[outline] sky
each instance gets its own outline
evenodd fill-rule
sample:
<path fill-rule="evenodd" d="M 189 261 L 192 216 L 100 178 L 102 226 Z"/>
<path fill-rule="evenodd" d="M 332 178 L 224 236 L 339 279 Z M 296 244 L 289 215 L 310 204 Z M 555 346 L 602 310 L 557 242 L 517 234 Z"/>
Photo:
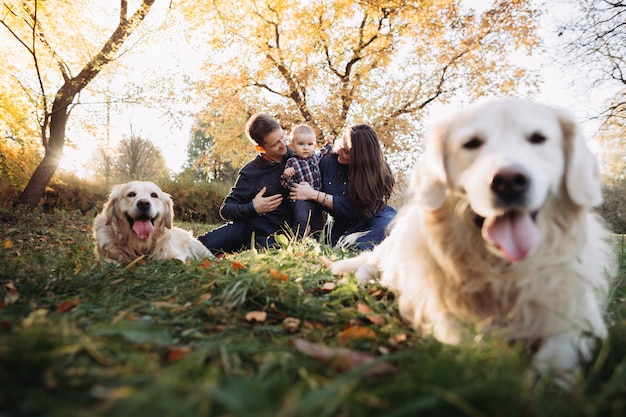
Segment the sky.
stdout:
<path fill-rule="evenodd" d="M 169 169 L 174 172 L 180 172 L 187 158 L 186 150 L 193 121 L 192 117 L 178 118 L 176 124 L 155 110 L 135 106 L 111 114 L 111 139 L 117 142 L 122 138 L 130 136 L 131 129 L 141 137 L 151 139 L 161 150 Z M 567 74 L 552 64 L 548 52 L 547 56 L 517 57 L 528 68 L 538 68 L 543 79 L 537 101 L 570 109 L 580 120 L 588 137 L 592 136 L 596 127 L 588 120 L 590 115 L 596 113 L 604 98 L 597 95 L 591 97 L 571 88 Z M 157 68 L 165 72 L 190 75 L 197 74 L 204 58 L 201 49 L 193 48 L 188 44 L 181 45 L 165 38 L 156 45 L 147 48 L 143 54 L 136 58 L 136 75 L 141 78 L 142 68 Z M 61 164 L 62 169 L 76 172 L 80 176 L 86 176 L 85 162 L 90 160 L 96 145 L 94 140 L 81 140 L 79 147 L 66 147 L 64 159 Z M 540 32 L 548 47 L 554 40 L 553 29 L 556 16 L 562 17 L 563 9 L 556 3 L 551 3 L 552 10 L 545 15 L 540 23 Z M 479 11 L 489 6 L 490 0 L 465 0 L 466 5 Z M 433 124 L 445 114 L 450 114 L 450 108 L 434 111 L 427 122 L 427 126 Z M 200 109 L 193 109 L 193 103 L 189 103 L 191 111 Z"/>

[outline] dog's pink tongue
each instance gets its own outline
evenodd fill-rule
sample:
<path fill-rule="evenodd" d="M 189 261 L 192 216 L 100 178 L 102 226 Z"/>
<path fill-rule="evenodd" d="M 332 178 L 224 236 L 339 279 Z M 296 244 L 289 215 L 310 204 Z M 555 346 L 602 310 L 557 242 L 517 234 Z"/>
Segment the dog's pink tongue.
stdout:
<path fill-rule="evenodd" d="M 486 219 L 482 229 L 483 236 L 492 242 L 503 251 L 505 256 L 509 261 L 514 262 L 524 259 L 533 248 L 539 243 L 540 239 L 539 233 L 533 220 L 530 214 L 526 213 L 510 213 L 503 216 Z"/>
<path fill-rule="evenodd" d="M 139 238 L 143 240 L 148 239 L 154 227 L 150 220 L 135 220 L 133 224 L 132 228 Z"/>

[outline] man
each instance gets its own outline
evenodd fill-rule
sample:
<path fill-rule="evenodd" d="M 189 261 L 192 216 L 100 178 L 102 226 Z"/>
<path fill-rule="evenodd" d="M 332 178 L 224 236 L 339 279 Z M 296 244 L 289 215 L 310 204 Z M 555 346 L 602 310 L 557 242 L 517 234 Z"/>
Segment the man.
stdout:
<path fill-rule="evenodd" d="M 290 209 L 287 196 L 288 191 L 281 186 L 280 178 L 285 168 L 287 159 L 292 155 L 285 142 L 284 131 L 274 117 L 258 112 L 247 121 L 245 132 L 248 138 L 260 153 L 240 170 L 238 178 L 220 208 L 220 216 L 230 222 L 198 237 L 201 243 L 214 253 L 232 252 L 249 248 L 253 239 L 256 244 L 262 246 L 271 246 L 275 243 L 274 234 L 290 223 Z"/>

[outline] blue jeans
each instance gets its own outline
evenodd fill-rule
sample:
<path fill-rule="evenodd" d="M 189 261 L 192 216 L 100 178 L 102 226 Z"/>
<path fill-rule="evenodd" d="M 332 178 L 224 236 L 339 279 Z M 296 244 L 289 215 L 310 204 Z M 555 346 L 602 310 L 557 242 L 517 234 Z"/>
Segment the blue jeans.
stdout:
<path fill-rule="evenodd" d="M 322 211 L 321 206 L 317 203 L 313 201 L 303 200 L 297 200 L 290 203 L 291 205 L 294 220 L 292 228 L 296 235 L 301 238 L 306 230 L 307 225 L 310 226 L 310 234 L 318 233 L 323 229 Z"/>
<path fill-rule="evenodd" d="M 202 244 L 215 254 L 222 253 L 229 253 L 250 248 L 253 237 L 256 245 L 260 247 L 272 247 L 276 243 L 273 235 L 269 236 L 265 233 L 256 229 L 249 224 L 242 222 L 229 222 L 202 235 L 197 238 Z"/>

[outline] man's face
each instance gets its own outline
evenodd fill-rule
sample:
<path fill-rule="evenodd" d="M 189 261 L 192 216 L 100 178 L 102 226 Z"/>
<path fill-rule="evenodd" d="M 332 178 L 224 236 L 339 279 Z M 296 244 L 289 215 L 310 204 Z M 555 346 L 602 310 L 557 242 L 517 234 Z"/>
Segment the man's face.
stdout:
<path fill-rule="evenodd" d="M 266 159 L 276 162 L 280 162 L 287 153 L 287 149 L 284 132 L 282 128 L 272 132 L 268 134 L 264 137 L 264 144 L 261 148 L 263 149 Z"/>

